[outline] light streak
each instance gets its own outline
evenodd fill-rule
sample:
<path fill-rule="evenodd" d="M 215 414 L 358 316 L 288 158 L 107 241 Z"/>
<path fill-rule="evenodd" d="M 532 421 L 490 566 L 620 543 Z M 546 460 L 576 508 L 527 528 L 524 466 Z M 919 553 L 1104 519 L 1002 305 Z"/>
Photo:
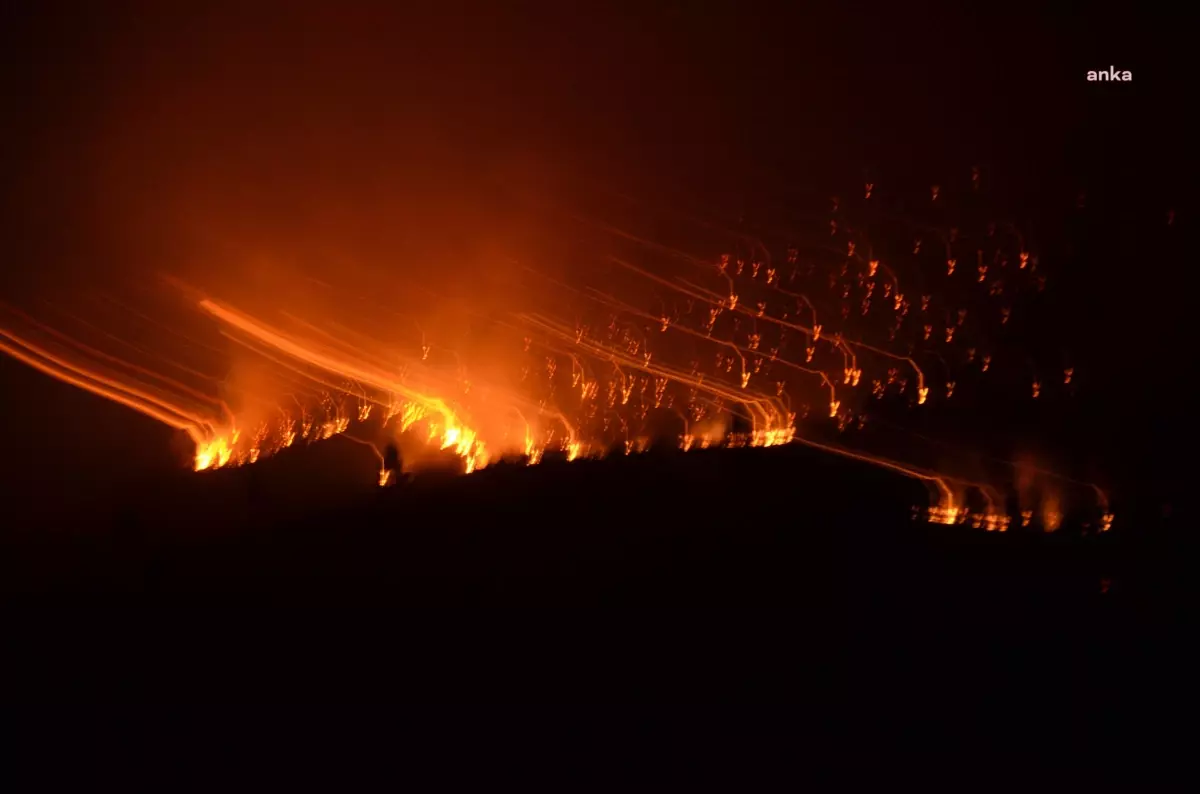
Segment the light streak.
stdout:
<path fill-rule="evenodd" d="M 829 223 L 832 240 L 818 219 L 810 242 L 789 243 L 782 273 L 773 263 L 770 247 L 761 239 L 691 216 L 673 213 L 735 243 L 736 253 L 696 254 L 597 219 L 571 213 L 570 218 L 647 252 L 647 259 L 598 250 L 585 255 L 594 264 L 610 266 L 603 281 L 587 276 L 555 279 L 526 264 L 521 271 L 539 280 L 528 306 L 513 306 L 490 327 L 513 338 L 501 358 L 511 375 L 484 375 L 490 362 L 445 344 L 432 326 L 407 317 L 411 344 L 388 344 L 332 318 L 279 307 L 287 327 L 188 287 L 183 293 L 221 332 L 288 387 L 277 400 L 253 390 L 239 394 L 235 411 L 227 399 L 236 387 L 214 395 L 211 381 L 200 388 L 183 381 L 202 372 L 179 365 L 180 378 L 168 377 L 143 361 L 157 354 L 95 328 L 138 355 L 139 363 L 77 340 L 25 314 L 15 314 L 35 335 L 5 331 L 0 350 L 52 376 L 187 432 L 196 444 L 196 469 L 255 463 L 297 442 L 343 435 L 378 452 L 378 446 L 346 433 L 352 427 L 369 425 L 400 434 L 422 432 L 429 447 L 455 453 L 468 473 L 511 454 L 537 463 L 551 450 L 573 461 L 618 444 L 630 451 L 645 447 L 657 421 L 681 424 L 675 439 L 684 449 L 725 444 L 765 446 L 797 441 L 936 484 L 934 520 L 998 529 L 1001 523 L 987 484 L 972 485 L 869 453 L 834 447 L 816 440 L 825 424 L 842 430 L 867 423 L 862 403 L 903 394 L 908 406 L 928 406 L 930 391 L 918 357 L 935 354 L 945 369 L 945 397 L 969 402 L 972 393 L 960 385 L 979 348 L 1003 352 L 983 334 L 990 312 L 977 308 L 995 287 L 983 284 L 990 268 L 1040 289 L 1035 258 L 1018 229 L 1000 221 L 987 225 L 991 261 L 975 248 L 977 279 L 952 279 L 955 294 L 948 300 L 934 285 L 955 274 L 964 241 L 982 239 L 968 230 L 910 227 L 914 263 L 883 261 L 865 231 L 848 218 Z M 984 493 L 990 506 L 971 517 L 949 486 L 953 481 Z M 941 239 L 945 253 L 921 264 L 921 239 Z M 1001 324 L 1017 326 L 1025 320 L 1007 304 L 1001 307 Z M 912 322 L 905 294 L 920 295 L 921 321 Z M 1033 381 L 1032 396 L 1051 400 L 1056 386 Z M 975 372 L 1009 366 L 987 352 Z M 970 311 L 956 292 L 961 289 L 981 290 Z M 698 422 L 724 422 L 722 433 L 701 432 Z M 68 350 L 59 353 L 33 340 L 40 334 Z M 804 417 L 813 409 L 811 424 L 798 426 L 792 400 Z M 930 201 L 942 203 L 941 188 L 933 184 Z M 946 316 L 936 335 L 932 311 Z M 1065 368 L 1062 384 L 1072 385 L 1073 368 Z M 864 374 L 873 388 L 856 391 Z M 154 321 L 182 339 L 189 335 Z M 877 202 L 869 181 L 864 196 Z"/>

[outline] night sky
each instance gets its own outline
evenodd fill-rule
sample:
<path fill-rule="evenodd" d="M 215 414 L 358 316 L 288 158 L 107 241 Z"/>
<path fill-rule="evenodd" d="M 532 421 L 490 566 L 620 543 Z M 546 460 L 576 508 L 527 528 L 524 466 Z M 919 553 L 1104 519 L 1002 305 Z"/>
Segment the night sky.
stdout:
<path fill-rule="evenodd" d="M 28 301 L 69 283 L 95 287 L 171 261 L 186 271 L 220 266 L 214 238 L 287 253 L 289 247 L 349 239 L 366 251 L 386 246 L 474 250 L 473 235 L 502 234 L 513 218 L 496 208 L 497 185 L 518 184 L 556 202 L 597 186 L 666 202 L 688 195 L 752 225 L 759 208 L 876 184 L 885 196 L 965 182 L 971 165 L 981 165 L 999 205 L 1046 242 L 1046 266 L 1060 278 L 1061 333 L 1088 365 L 1093 397 L 1079 410 L 1108 442 L 1140 460 L 1178 433 L 1186 355 L 1171 341 L 1155 347 L 1138 340 L 1185 333 L 1183 236 L 1195 224 L 1188 212 L 1193 141 L 1178 19 L 1026 10 L 1010 6 L 908 4 L 885 11 L 770 10 L 743 3 L 551 4 L 437 4 L 438 12 L 397 10 L 393 3 L 107 3 L 84 6 L 42 3 L 2 11 L 4 64 L 0 76 L 7 107 L 0 158 L 6 259 L 0 280 L 4 300 Z M 161 466 L 170 455 L 166 431 L 141 417 L 44 379 L 0 359 L 5 407 L 0 424 L 6 482 L 16 492 L 40 482 L 65 463 L 129 472 Z M 1088 84 L 1085 73 L 1112 65 L 1133 72 L 1132 83 Z M 1086 190 L 1088 214 L 1071 214 L 1076 195 Z M 1166 235 L 1167 209 L 1177 210 L 1177 225 Z M 436 229 L 435 243 L 410 231 Z"/>

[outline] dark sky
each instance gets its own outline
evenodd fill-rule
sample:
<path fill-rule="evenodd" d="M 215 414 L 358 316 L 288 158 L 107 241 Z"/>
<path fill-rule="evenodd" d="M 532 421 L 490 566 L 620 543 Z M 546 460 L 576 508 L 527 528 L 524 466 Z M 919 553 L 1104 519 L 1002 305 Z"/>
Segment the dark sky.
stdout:
<path fill-rule="evenodd" d="M 1153 108 L 1164 123 L 1180 113 L 1181 95 L 1170 109 L 1156 104 L 1180 84 L 1170 18 L 1140 21 L 1132 12 L 1119 18 L 922 3 L 871 12 L 777 11 L 765 5 L 668 3 L 579 5 L 519 4 L 502 13 L 483 4 L 437 4 L 439 12 L 399 10 L 405 3 L 351 3 L 348 10 L 323 3 L 114 3 L 85 12 L 43 3 L 6 22 L 6 82 L 19 141 L 53 162 L 35 166 L 83 171 L 123 125 L 143 125 L 136 143 L 143 158 L 194 160 L 200 144 L 243 167 L 272 141 L 287 153 L 338 154 L 339 164 L 361 171 L 405 150 L 440 143 L 443 157 L 466 167 L 523 155 L 584 168 L 733 172 L 738 165 L 766 171 L 786 166 L 789 179 L 832 159 L 896 168 L 905 159 L 915 171 L 965 156 L 1014 162 L 1054 153 L 1080 160 L 1112 148 L 1118 118 Z M 1083 72 L 1112 63 L 1136 74 L 1134 86 L 1087 86 Z M 28 173 L 32 151 L 7 152 Z"/>
<path fill-rule="evenodd" d="M 1061 208 L 1081 188 L 1099 208 L 1091 229 L 1112 227 L 1113 245 L 1087 248 L 1097 277 L 1078 287 L 1080 306 L 1129 299 L 1141 323 L 1168 332 L 1170 316 L 1151 287 L 1122 269 L 1142 246 L 1138 230 L 1185 202 L 1191 143 L 1180 20 L 1123 9 L 1120 16 L 985 4 L 886 4 L 842 13 L 778 3 L 440 3 L 414 11 L 399 3 L 33 3 L 4 10 L 1 84 L 8 108 L 0 159 L 7 261 L 1 278 L 5 296 L 29 296 L 68 279 L 99 283 L 142 262 L 195 259 L 214 235 L 270 246 L 297 233 L 340 235 L 375 239 L 383 239 L 381 206 L 435 228 L 450 215 L 494 223 L 482 182 L 515 178 L 560 194 L 593 182 L 645 194 L 685 190 L 711 197 L 712 204 L 751 210 L 756 196 L 786 196 L 797 186 L 856 185 L 867 175 L 882 185 L 920 186 L 958 178 L 978 162 L 1030 223 Z M 1092 314 L 1081 313 L 1066 331 L 1095 342 L 1096 350 L 1126 342 Z M 1111 65 L 1134 72 L 1133 83 L 1089 85 L 1084 73 Z M 1144 414 L 1133 389 L 1114 414 L 1127 423 Z M 1137 346 L 1129 352 L 1153 370 L 1155 354 Z"/>
<path fill-rule="evenodd" d="M 1153 109 L 1168 139 L 1183 96 L 1168 109 L 1157 105 L 1183 77 L 1172 69 L 1171 20 L 1039 13 L 934 3 L 850 13 L 770 10 L 768 5 L 671 3 L 575 5 L 519 4 L 502 13 L 486 4 L 437 4 L 438 12 L 403 10 L 395 3 L 350 3 L 349 10 L 323 3 L 114 3 L 85 12 L 43 3 L 6 23 L 6 87 L 22 147 L 7 153 L 25 173 L 113 180 L 132 190 L 153 188 L 161 169 L 122 175 L 95 174 L 95 159 L 129 159 L 107 148 L 116 136 L 145 159 L 203 168 L 198 149 L 244 170 L 278 147 L 277 164 L 296 154 L 325 155 L 349 180 L 418 148 L 440 145 L 438 166 L 484 167 L 517 156 L 583 168 L 663 173 L 705 170 L 732 180 L 742 167 L 800 177 L 828 162 L 928 171 L 963 158 L 1032 163 L 1053 153 L 1085 166 L 1095 154 L 1130 157 L 1129 146 L 1113 147 L 1122 117 Z M 1087 86 L 1083 72 L 1112 63 L 1135 73 L 1133 86 Z"/>
<path fill-rule="evenodd" d="M 554 5 L 436 4 L 437 12 L 405 10 L 397 3 L 235 3 L 171 4 L 115 2 L 87 10 L 52 3 L 6 12 L 4 87 L 9 106 L 2 166 L 7 186 L 6 223 L 25 230 L 16 242 L 20 273 L 71 256 L 81 234 L 124 263 L 138 247 L 178 245 L 184 224 L 233 206 L 265 225 L 278 218 L 285 227 L 305 211 L 303 195 L 361 205 L 399 194 L 400 183 L 425 206 L 461 204 L 464 179 L 511 171 L 565 183 L 580 179 L 684 185 L 730 196 L 869 175 L 883 183 L 947 181 L 973 163 L 984 163 L 997 180 L 1062 192 L 1075 183 L 1137 181 L 1179 166 L 1179 144 L 1186 139 L 1182 80 L 1171 20 L 1027 11 L 945 3 L 845 13 L 797 9 L 783 13 L 767 4 L 679 3 Z M 1083 73 L 1112 64 L 1134 72 L 1133 85 L 1087 85 Z"/>

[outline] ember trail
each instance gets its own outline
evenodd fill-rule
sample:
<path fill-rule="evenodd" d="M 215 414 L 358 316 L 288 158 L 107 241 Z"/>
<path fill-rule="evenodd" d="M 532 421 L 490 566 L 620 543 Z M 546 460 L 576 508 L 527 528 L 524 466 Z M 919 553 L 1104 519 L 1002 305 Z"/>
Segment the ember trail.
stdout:
<path fill-rule="evenodd" d="M 1053 531 L 1062 521 L 1062 501 L 1085 492 L 1103 532 L 1113 520 L 1104 491 L 1028 465 L 1023 478 L 1037 482 L 1014 512 L 998 483 L 1012 476 L 1012 465 L 1000 461 L 994 475 L 961 477 L 942 450 L 932 465 L 927 441 L 905 425 L 904 416 L 974 399 L 985 389 L 1021 387 L 1024 400 L 1052 399 L 1077 387 L 1074 363 L 1035 361 L 1013 340 L 1042 332 L 1025 324 L 1047 283 L 1036 249 L 1015 225 L 996 219 L 969 226 L 935 184 L 924 197 L 925 214 L 899 215 L 879 206 L 874 183 L 867 183 L 855 200 L 832 198 L 823 216 L 755 236 L 722 228 L 718 222 L 671 212 L 671 224 L 649 210 L 636 222 L 617 226 L 595 214 L 574 214 L 565 220 L 586 242 L 573 252 L 571 266 L 521 256 L 509 277 L 523 298 L 500 312 L 475 310 L 485 302 L 465 280 L 455 313 L 466 333 L 426 333 L 426 322 L 446 319 L 436 304 L 383 326 L 361 316 L 364 297 L 352 284 L 324 284 L 334 297 L 309 314 L 254 293 L 254 312 L 201 286 L 168 278 L 157 281 L 152 306 L 172 305 L 171 319 L 154 319 L 154 308 L 114 300 L 122 323 L 106 323 L 60 301 L 40 318 L 17 307 L 6 307 L 0 350 L 49 375 L 130 408 L 186 433 L 194 443 L 196 471 L 251 464 L 291 446 L 341 435 L 374 449 L 388 481 L 382 446 L 399 443 L 415 466 L 430 454 L 454 454 L 468 473 L 507 457 L 538 464 L 549 452 L 569 459 L 639 452 L 664 442 L 684 449 L 798 443 L 883 467 L 925 482 L 931 490 L 929 521 L 1005 531 L 1014 515 Z M 884 450 L 865 433 L 879 418 L 901 442 Z M 400 295 L 422 288 L 402 281 L 389 287 Z M 974 170 L 967 190 L 978 190 L 979 172 Z M 125 337 L 115 325 L 141 330 Z M 299 268 L 289 280 L 304 283 Z"/>

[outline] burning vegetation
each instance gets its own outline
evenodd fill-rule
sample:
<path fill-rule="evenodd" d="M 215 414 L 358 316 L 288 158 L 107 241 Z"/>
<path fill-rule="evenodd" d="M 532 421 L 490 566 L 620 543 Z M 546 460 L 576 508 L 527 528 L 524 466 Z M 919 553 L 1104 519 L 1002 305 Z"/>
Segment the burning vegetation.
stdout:
<path fill-rule="evenodd" d="M 1011 521 L 1005 498 L 995 486 L 873 450 L 861 434 L 883 403 L 913 414 L 964 401 L 993 384 L 1021 384 L 1026 398 L 1044 400 L 1077 387 L 1076 367 L 1065 361 L 1057 373 L 1034 367 L 1003 341 L 1023 323 L 1021 307 L 1044 291 L 1047 278 L 1031 242 L 1013 225 L 993 220 L 971 228 L 944 212 L 945 192 L 935 185 L 924 197 L 939 208 L 942 225 L 885 212 L 872 182 L 856 202 L 834 199 L 823 216 L 804 225 L 742 233 L 682 213 L 651 210 L 659 237 L 585 213 L 558 220 L 584 241 L 568 265 L 536 256 L 511 259 L 482 282 L 465 269 L 453 292 L 430 290 L 406 267 L 403 279 L 380 269 L 369 283 L 317 281 L 300 267 L 275 269 L 268 281 L 279 290 L 245 287 L 252 309 L 224 293 L 242 294 L 237 284 L 186 284 L 169 277 L 134 301 L 111 291 L 79 311 L 60 302 L 40 314 L 8 306 L 0 333 L 0 350 L 47 374 L 186 432 L 194 444 L 195 471 L 250 465 L 290 447 L 342 436 L 372 448 L 380 461 L 380 486 L 396 481 L 382 449 L 399 444 L 409 462 L 432 454 L 453 455 L 467 474 L 512 457 L 533 465 L 550 455 L 572 459 L 638 453 L 663 442 L 685 449 L 801 443 L 925 481 L 932 495 L 927 520 L 1004 532 Z M 1039 505 L 1022 505 L 1021 523 L 1037 514 L 1046 532 L 1062 524 L 1057 490 L 1046 489 Z M 1103 532 L 1113 521 L 1104 492 L 1092 486 Z M 1071 488 L 1067 479 L 1039 468 L 1025 476 Z M 878 233 L 859 223 L 855 213 L 888 218 Z M 391 310 L 383 295 L 406 295 L 413 311 Z M 321 301 L 287 298 L 306 283 Z M 496 307 L 496 285 L 515 299 Z"/>

